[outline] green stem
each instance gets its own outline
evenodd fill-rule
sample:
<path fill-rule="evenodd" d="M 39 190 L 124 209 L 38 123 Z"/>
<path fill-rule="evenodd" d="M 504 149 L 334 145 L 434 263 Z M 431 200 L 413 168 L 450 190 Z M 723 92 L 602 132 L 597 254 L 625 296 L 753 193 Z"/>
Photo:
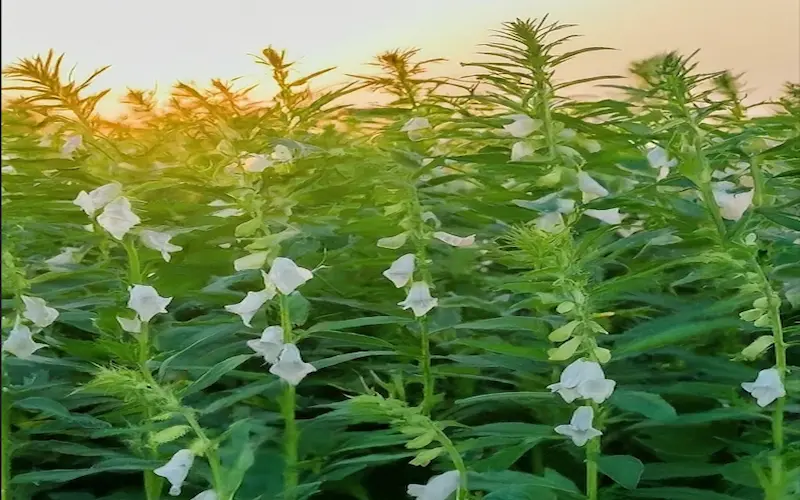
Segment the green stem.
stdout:
<path fill-rule="evenodd" d="M 10 433 L 11 417 L 10 412 L 12 403 L 10 391 L 5 387 L 2 388 L 3 394 L 0 403 L 2 407 L 2 412 L 0 416 L 0 424 L 2 432 L 1 442 L 2 444 L 2 453 L 0 465 L 2 468 L 2 477 L 0 480 L 0 491 L 2 500 L 7 500 L 11 498 L 10 491 L 11 469 L 11 461 L 12 457 L 11 448 L 11 431 Z"/>
<path fill-rule="evenodd" d="M 123 246 L 127 254 L 129 267 L 129 280 L 131 285 L 136 284 L 141 284 L 142 277 L 140 261 L 138 255 L 134 242 L 131 238 L 125 238 L 123 241 Z"/>
<path fill-rule="evenodd" d="M 423 316 L 417 320 L 420 327 L 421 349 L 420 362 L 422 370 L 423 380 L 423 392 L 422 411 L 425 416 L 429 415 L 433 405 L 435 389 L 435 380 L 433 375 L 431 366 L 430 345 L 427 317 Z"/>
<path fill-rule="evenodd" d="M 762 206 L 764 195 L 764 186 L 765 182 L 763 174 L 760 167 L 760 157 L 756 156 L 751 158 L 750 165 L 750 170 L 753 180 L 754 191 L 753 204 L 756 208 Z"/>
<path fill-rule="evenodd" d="M 293 500 L 296 496 L 296 490 L 299 482 L 298 467 L 298 435 L 295 411 L 296 411 L 296 396 L 295 387 L 287 383 L 281 402 L 281 412 L 284 419 L 284 434 L 283 438 L 284 450 L 284 500 Z M 293 333 L 288 301 L 288 296 L 280 294 L 280 314 L 284 337 L 284 343 L 293 343 Z"/>
<path fill-rule="evenodd" d="M 601 445 L 599 437 L 589 440 L 586 446 L 586 495 L 588 500 L 597 500 L 598 496 L 598 472 L 597 459 L 600 453 L 600 447 Z"/>
<path fill-rule="evenodd" d="M 457 495 L 456 500 L 468 500 L 468 472 L 461 456 L 455 446 L 446 434 L 442 430 L 437 428 L 436 430 L 439 442 L 448 454 L 455 468 L 459 473 L 460 483 Z"/>
<path fill-rule="evenodd" d="M 724 239 L 726 232 L 725 224 L 718 206 L 714 197 L 710 182 L 705 182 L 700 187 L 702 197 L 707 209 L 710 213 L 715 224 L 715 226 L 722 242 L 723 238 Z"/>
<path fill-rule="evenodd" d="M 183 414 L 189 424 L 199 439 L 203 442 L 205 450 L 206 457 L 210 467 L 212 475 L 212 484 L 215 492 L 217 492 L 220 499 L 224 500 L 230 496 L 230 493 L 223 491 L 225 485 L 222 470 L 221 462 L 217 454 L 214 443 L 208 438 L 194 414 L 189 409 L 184 409 Z"/>

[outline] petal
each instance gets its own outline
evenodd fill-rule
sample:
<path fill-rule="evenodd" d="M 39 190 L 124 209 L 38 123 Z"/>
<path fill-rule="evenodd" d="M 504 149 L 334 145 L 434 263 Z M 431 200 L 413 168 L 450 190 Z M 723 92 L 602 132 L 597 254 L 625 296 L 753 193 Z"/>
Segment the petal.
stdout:
<path fill-rule="evenodd" d="M 239 315 L 246 327 L 251 327 L 251 320 L 262 306 L 269 300 L 269 292 L 265 291 L 253 292 L 248 292 L 243 300 L 238 303 L 224 306 L 226 311 Z"/>
<path fill-rule="evenodd" d="M 475 234 L 465 237 L 459 237 L 442 231 L 438 231 L 433 233 L 433 237 L 437 239 L 454 247 L 465 247 L 474 244 L 475 238 Z"/>
<path fill-rule="evenodd" d="M 137 316 L 132 319 L 130 319 L 118 316 L 115 318 L 120 325 L 123 330 L 130 333 L 140 333 L 142 324 L 141 319 Z"/>
<path fill-rule="evenodd" d="M 313 278 L 313 274 L 310 270 L 297 266 L 290 258 L 277 257 L 273 262 L 268 275 L 269 279 L 276 287 L 279 291 L 285 295 L 291 294 L 295 290 L 309 280 Z"/>
<path fill-rule="evenodd" d="M 390 237 L 382 238 L 377 241 L 377 246 L 381 248 L 392 249 L 397 249 L 401 247 L 406 243 L 408 236 L 407 232 L 404 232 L 397 235 Z"/>

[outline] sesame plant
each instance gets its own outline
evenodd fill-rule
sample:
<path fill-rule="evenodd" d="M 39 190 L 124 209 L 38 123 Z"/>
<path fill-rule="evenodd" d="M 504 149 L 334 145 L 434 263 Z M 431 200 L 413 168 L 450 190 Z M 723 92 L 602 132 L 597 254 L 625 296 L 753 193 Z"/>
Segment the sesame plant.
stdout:
<path fill-rule="evenodd" d="M 595 75 L 564 82 L 558 67 L 608 48 L 579 46 L 574 27 L 543 19 L 504 23 L 464 66 L 471 76 L 433 79 L 427 71 L 441 60 L 421 58 L 418 49 L 383 52 L 362 75 L 342 75 L 346 83 L 319 91 L 314 80 L 335 67 L 300 76 L 285 52 L 267 46 L 254 60 L 279 90 L 267 101 L 235 81 L 177 82 L 165 103 L 149 90 L 129 89 L 116 118 L 95 111 L 110 90 L 96 90 L 103 67 L 82 81 L 64 69 L 65 57 L 52 53 L 21 59 L 3 70 L 10 94 L 4 98 L 2 140 L 2 499 L 374 500 L 670 499 L 786 500 L 800 497 L 800 380 L 797 375 L 800 328 L 800 86 L 792 81 L 774 101 L 751 104 L 743 91 L 745 77 L 726 71 L 702 73 L 698 54 L 663 53 L 631 64 L 626 75 Z M 382 106 L 344 105 L 342 98 L 355 93 L 389 96 Z M 598 97 L 577 100 L 574 89 L 590 87 Z"/>

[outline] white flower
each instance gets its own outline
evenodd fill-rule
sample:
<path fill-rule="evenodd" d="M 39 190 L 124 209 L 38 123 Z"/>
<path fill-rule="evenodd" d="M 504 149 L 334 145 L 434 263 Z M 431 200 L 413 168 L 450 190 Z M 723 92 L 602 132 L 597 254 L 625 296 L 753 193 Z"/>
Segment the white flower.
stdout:
<path fill-rule="evenodd" d="M 414 117 L 406 122 L 401 129 L 402 132 L 407 132 L 410 140 L 415 141 L 420 140 L 423 136 L 423 131 L 432 127 L 426 117 Z"/>
<path fill-rule="evenodd" d="M 274 296 L 274 292 L 270 296 L 270 292 L 266 290 L 255 292 L 248 292 L 243 300 L 236 304 L 228 305 L 224 307 L 226 311 L 239 315 L 244 323 L 247 327 L 252 326 L 250 322 L 254 316 L 263 305 Z"/>
<path fill-rule="evenodd" d="M 721 216 L 727 220 L 738 221 L 743 215 L 745 211 L 749 208 L 752 203 L 754 194 L 754 190 L 734 194 L 727 191 L 727 186 L 721 182 L 716 184 L 713 190 L 713 195 L 716 202 L 720 208 Z"/>
<path fill-rule="evenodd" d="M 474 244 L 475 238 L 475 234 L 465 237 L 459 237 L 442 231 L 438 231 L 433 233 L 434 238 L 455 247 L 465 247 L 470 246 Z"/>
<path fill-rule="evenodd" d="M 419 500 L 446 500 L 459 488 L 460 480 L 459 471 L 453 470 L 431 477 L 425 485 L 413 484 L 408 485 L 407 494 Z"/>
<path fill-rule="evenodd" d="M 535 227 L 540 230 L 549 233 L 559 233 L 565 229 L 565 225 L 562 214 L 556 211 L 554 212 L 548 212 L 535 219 Z"/>
<path fill-rule="evenodd" d="M 218 496 L 214 490 L 205 490 L 194 497 L 190 500 L 218 500 Z"/>
<path fill-rule="evenodd" d="M 263 267 L 266 261 L 269 252 L 264 251 L 253 253 L 235 260 L 234 265 L 235 270 L 238 271 L 253 269 L 259 269 Z"/>
<path fill-rule="evenodd" d="M 17 317 L 17 322 L 9 334 L 8 338 L 2 342 L 2 351 L 8 352 L 22 359 L 28 359 L 38 350 L 48 345 L 42 344 L 33 341 L 32 336 L 33 334 L 28 326 L 22 325 Z"/>
<path fill-rule="evenodd" d="M 258 154 L 253 154 L 246 157 L 244 161 L 243 169 L 248 172 L 254 173 L 258 173 L 262 172 L 273 164 L 272 160 L 264 155 Z"/>
<path fill-rule="evenodd" d="M 513 144 L 511 152 L 511 161 L 520 161 L 527 157 L 532 155 L 535 153 L 535 149 L 532 145 L 524 141 L 520 141 Z"/>
<path fill-rule="evenodd" d="M 225 201 L 220 199 L 216 199 L 208 203 L 208 206 L 215 207 L 222 207 L 231 205 L 231 203 Z"/>
<path fill-rule="evenodd" d="M 113 182 L 99 187 L 89 192 L 81 191 L 72 203 L 78 206 L 90 217 L 120 195 L 122 191 L 122 185 L 117 182 Z"/>
<path fill-rule="evenodd" d="M 138 314 L 132 319 L 130 319 L 118 316 L 115 318 L 123 330 L 130 333 L 140 333 L 141 331 L 142 322 Z"/>
<path fill-rule="evenodd" d="M 22 295 L 21 298 L 25 306 L 25 310 L 23 312 L 23 316 L 32 322 L 36 326 L 40 328 L 45 328 L 53 323 L 59 315 L 59 313 L 56 309 L 49 307 L 44 299 Z"/>
<path fill-rule="evenodd" d="M 741 384 L 742 388 L 756 398 L 758 406 L 765 407 L 777 399 L 786 395 L 785 389 L 781 380 L 778 370 L 774 368 L 761 370 L 754 382 L 746 382 Z"/>
<path fill-rule="evenodd" d="M 584 211 L 585 214 L 608 224 L 614 225 L 619 224 L 628 214 L 620 214 L 619 208 L 614 208 L 612 209 L 599 210 L 597 209 L 588 209 Z"/>
<path fill-rule="evenodd" d="M 283 348 L 276 363 L 271 366 L 269 372 L 278 376 L 292 386 L 296 386 L 309 374 L 316 371 L 316 368 L 312 365 L 303 361 L 301 357 L 299 349 L 293 343 L 287 343 Z"/>
<path fill-rule="evenodd" d="M 410 253 L 402 256 L 394 261 L 388 269 L 382 273 L 388 279 L 398 288 L 405 286 L 412 278 L 415 267 L 415 255 Z"/>
<path fill-rule="evenodd" d="M 595 199 L 607 196 L 610 193 L 606 189 L 588 174 L 582 171 L 578 173 L 578 187 L 582 193 L 583 203 L 587 203 Z"/>
<path fill-rule="evenodd" d="M 291 162 L 293 158 L 292 151 L 286 145 L 279 144 L 274 147 L 271 157 L 273 160 L 284 163 L 287 162 Z"/>
<path fill-rule="evenodd" d="M 63 158 L 72 158 L 72 153 L 79 148 L 82 144 L 82 136 L 78 135 L 67 135 L 61 149 L 61 154 Z"/>
<path fill-rule="evenodd" d="M 577 132 L 574 130 L 569 128 L 565 128 L 560 131 L 557 135 L 561 140 L 568 141 L 574 140 L 577 136 Z"/>
<path fill-rule="evenodd" d="M 136 284 L 129 288 L 130 297 L 127 305 L 130 309 L 134 310 L 142 321 L 146 323 L 150 321 L 156 314 L 167 312 L 166 307 L 172 301 L 172 297 L 161 297 L 153 286 Z"/>
<path fill-rule="evenodd" d="M 131 209 L 131 205 L 128 199 L 124 197 L 120 197 L 109 203 L 104 209 L 103 212 L 97 219 L 98 224 L 111 234 L 116 240 L 121 240 L 133 227 L 141 222 L 140 218 L 133 213 Z"/>
<path fill-rule="evenodd" d="M 6 174 L 13 175 L 17 174 L 17 170 L 11 165 L 4 165 L 0 170 L 2 174 Z"/>
<path fill-rule="evenodd" d="M 585 445 L 588 440 L 601 436 L 602 432 L 592 427 L 594 413 L 591 406 L 581 406 L 575 410 L 571 418 L 570 424 L 566 425 L 560 425 L 554 428 L 558 434 L 569 436 L 577 447 Z"/>
<path fill-rule="evenodd" d="M 146 247 L 160 252 L 164 261 L 169 262 L 171 258 L 170 253 L 182 250 L 182 247 L 170 243 L 172 235 L 168 233 L 149 230 L 142 230 L 139 235 L 144 246 Z"/>
<path fill-rule="evenodd" d="M 313 278 L 313 274 L 310 270 L 297 266 L 291 259 L 279 257 L 273 261 L 268 277 L 269 281 L 275 285 L 279 291 L 285 295 L 291 294 L 297 288 L 309 280 Z"/>
<path fill-rule="evenodd" d="M 433 298 L 430 294 L 429 285 L 425 282 L 414 282 L 408 292 L 406 299 L 397 304 L 405 310 L 411 309 L 416 317 L 421 317 L 438 305 L 438 298 Z"/>
<path fill-rule="evenodd" d="M 523 138 L 529 135 L 540 127 L 543 123 L 539 120 L 536 120 L 526 115 L 512 115 L 508 117 L 514 119 L 513 123 L 504 126 L 503 129 L 514 137 L 517 138 Z"/>
<path fill-rule="evenodd" d="M 647 152 L 647 160 L 651 167 L 654 168 L 659 169 L 659 173 L 657 179 L 660 180 L 666 177 L 669 173 L 669 169 L 675 167 L 678 163 L 678 159 L 670 159 L 666 150 L 656 145 Z"/>
<path fill-rule="evenodd" d="M 408 236 L 407 232 L 404 232 L 394 236 L 382 238 L 377 241 L 377 246 L 381 248 L 393 249 L 397 249 L 401 247 L 406 243 Z"/>
<path fill-rule="evenodd" d="M 244 215 L 245 211 L 237 208 L 227 208 L 215 212 L 210 215 L 217 217 L 223 218 L 236 217 Z"/>
<path fill-rule="evenodd" d="M 181 449 L 173 455 L 169 461 L 164 465 L 154 470 L 155 474 L 166 479 L 171 484 L 169 495 L 176 496 L 180 495 L 182 486 L 187 477 L 194 460 L 194 455 L 192 451 L 188 449 Z"/>
<path fill-rule="evenodd" d="M 568 404 L 579 398 L 590 399 L 599 404 L 605 401 L 612 393 L 616 385 L 615 381 L 606 379 L 600 364 L 596 362 L 578 359 L 565 368 L 558 383 L 547 386 L 552 392 L 557 392 Z"/>
<path fill-rule="evenodd" d="M 282 326 L 270 326 L 263 330 L 261 337 L 258 339 L 247 340 L 246 345 L 263 357 L 266 362 L 272 364 L 277 361 L 284 346 L 283 338 L 284 332 Z"/>
<path fill-rule="evenodd" d="M 82 248 L 67 247 L 61 250 L 63 251 L 59 254 L 44 261 L 52 272 L 53 271 L 69 270 L 71 266 L 80 262 Z"/>

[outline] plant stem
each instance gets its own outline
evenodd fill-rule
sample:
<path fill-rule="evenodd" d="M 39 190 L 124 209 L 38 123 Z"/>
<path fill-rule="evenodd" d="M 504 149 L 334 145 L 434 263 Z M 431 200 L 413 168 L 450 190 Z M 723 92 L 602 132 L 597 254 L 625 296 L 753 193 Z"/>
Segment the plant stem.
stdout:
<path fill-rule="evenodd" d="M 0 478 L 0 491 L 2 500 L 10 500 L 11 461 L 12 457 L 11 448 L 11 434 L 10 430 L 11 420 L 10 412 L 12 403 L 10 391 L 5 386 L 1 389 L 3 393 L 0 399 L 0 404 L 2 407 L 2 412 L 0 416 L 0 424 L 2 432 L 1 442 L 2 444 L 2 453 L 0 465 L 2 468 L 2 478 Z"/>
<path fill-rule="evenodd" d="M 446 434 L 442 430 L 437 427 L 436 431 L 438 436 L 438 440 L 446 451 L 452 462 L 455 468 L 459 473 L 460 482 L 456 500 L 467 500 L 468 496 L 467 470 L 462 458 L 455 446 Z"/>
<path fill-rule="evenodd" d="M 600 453 L 601 442 L 599 437 L 589 440 L 586 446 L 586 495 L 588 500 L 597 500 L 598 496 L 598 472 L 597 459 Z"/>
<path fill-rule="evenodd" d="M 204 444 L 206 457 L 210 467 L 212 475 L 212 484 L 220 499 L 225 500 L 229 497 L 230 493 L 223 491 L 225 484 L 223 478 L 221 463 L 216 451 L 215 446 L 205 433 L 194 414 L 188 409 L 184 409 L 183 414 L 189 424 L 197 436 Z M 180 404 L 178 401 L 176 404 Z"/>
<path fill-rule="evenodd" d="M 700 187 L 701 195 L 708 211 L 710 212 L 718 233 L 720 237 L 720 241 L 723 241 L 726 233 L 725 223 L 721 215 L 720 209 L 715 200 L 710 182 L 705 182 Z"/>
<path fill-rule="evenodd" d="M 435 381 L 431 367 L 430 344 L 427 317 L 424 316 L 417 321 L 420 327 L 421 350 L 420 361 L 422 370 L 423 382 L 423 391 L 422 412 L 425 416 L 429 415 L 433 405 L 433 401 L 435 390 Z"/>
<path fill-rule="evenodd" d="M 298 458 L 298 436 L 295 411 L 296 407 L 296 396 L 295 387 L 287 382 L 281 402 L 281 412 L 284 419 L 284 434 L 283 438 L 284 444 L 284 500 L 293 500 L 296 496 L 296 491 L 299 481 L 297 468 Z M 284 343 L 293 343 L 293 337 L 292 326 L 287 295 L 280 294 L 280 314 L 284 337 Z"/>

